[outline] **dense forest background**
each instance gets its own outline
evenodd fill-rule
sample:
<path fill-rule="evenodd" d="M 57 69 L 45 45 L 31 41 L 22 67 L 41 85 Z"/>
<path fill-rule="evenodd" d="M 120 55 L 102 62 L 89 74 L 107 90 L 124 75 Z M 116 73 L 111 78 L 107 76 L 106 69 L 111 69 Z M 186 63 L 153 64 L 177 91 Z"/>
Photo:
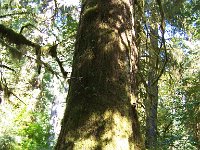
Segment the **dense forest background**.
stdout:
<path fill-rule="evenodd" d="M 40 149 L 49 150 L 54 148 L 60 129 L 60 124 L 65 109 L 67 92 L 70 80 L 81 80 L 76 78 L 70 77 L 72 61 L 81 5 L 69 5 L 67 1 L 55 0 L 42 1 L 38 0 L 0 0 L 0 115 L 0 150 L 42 150 Z M 142 135 L 147 150 L 156 147 L 159 149 L 175 149 L 179 150 L 192 149 L 196 150 L 200 149 L 200 76 L 200 46 L 199 42 L 200 36 L 200 0 L 150 0 L 142 1 L 136 0 L 133 15 L 135 23 L 136 45 L 139 51 L 138 61 L 137 82 L 137 92 L 138 98 L 135 104 L 138 111 L 139 118 Z"/>

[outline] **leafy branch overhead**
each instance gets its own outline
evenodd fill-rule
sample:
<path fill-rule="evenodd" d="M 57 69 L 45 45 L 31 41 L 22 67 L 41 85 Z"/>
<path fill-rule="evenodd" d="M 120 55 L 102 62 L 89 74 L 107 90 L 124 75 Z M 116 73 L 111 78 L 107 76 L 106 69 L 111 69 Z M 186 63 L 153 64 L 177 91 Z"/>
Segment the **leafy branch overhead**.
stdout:
<path fill-rule="evenodd" d="M 25 45 L 30 46 L 36 48 L 41 47 L 38 44 L 34 43 L 29 40 L 26 39 L 23 35 L 18 33 L 11 29 L 4 26 L 5 25 L 0 24 L 0 30 L 1 38 L 6 38 L 7 41 L 11 43 L 13 43 L 20 46 L 21 45 Z"/>
<path fill-rule="evenodd" d="M 32 1 L 10 0 L 4 0 L 0 2 L 0 115 L 0 149 L 53 149 L 57 134 L 54 131 L 54 122 L 59 124 L 62 114 L 59 109 L 53 110 L 58 106 L 65 104 L 66 92 L 68 89 L 68 84 L 65 78 L 68 78 L 71 67 L 72 56 L 74 49 L 74 44 L 77 24 L 77 14 L 71 13 L 79 9 L 76 7 L 70 7 L 66 6 L 65 2 L 58 0 L 42 1 L 36 0 Z"/>
<path fill-rule="evenodd" d="M 22 27 L 20 31 L 20 33 L 18 33 L 11 29 L 6 27 L 2 24 L 0 24 L 0 35 L 1 39 L 0 42 L 2 45 L 6 45 L 7 47 L 15 49 L 15 53 L 16 52 L 20 53 L 20 51 L 12 47 L 8 44 L 7 45 L 5 41 L 8 41 L 9 43 L 16 44 L 16 46 L 20 46 L 22 45 L 29 46 L 35 49 L 36 61 L 38 68 L 38 74 L 40 74 L 41 66 L 41 65 L 45 63 L 41 60 L 41 55 L 43 48 L 43 47 L 38 44 L 31 41 L 26 38 L 21 34 L 22 30 L 30 24 L 27 25 Z M 61 72 L 64 77 L 67 77 L 67 73 L 64 68 L 61 61 L 60 60 L 57 55 L 57 48 L 58 44 L 53 44 L 52 46 L 48 46 L 48 50 L 50 55 L 56 60 L 60 68 Z M 52 73 L 56 74 L 54 71 Z M 44 66 L 46 66 L 45 64 Z M 8 67 L 7 68 L 8 70 Z"/>

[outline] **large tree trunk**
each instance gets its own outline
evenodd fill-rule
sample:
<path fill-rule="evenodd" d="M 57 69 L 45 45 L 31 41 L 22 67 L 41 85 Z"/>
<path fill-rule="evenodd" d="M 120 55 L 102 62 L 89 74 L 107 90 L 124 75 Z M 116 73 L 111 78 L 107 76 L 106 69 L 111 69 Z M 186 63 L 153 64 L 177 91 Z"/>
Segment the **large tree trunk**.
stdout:
<path fill-rule="evenodd" d="M 131 51 L 137 54 L 136 49 L 134 49 L 132 16 L 131 12 L 132 8 L 129 0 L 84 0 L 82 6 L 82 10 L 75 50 L 72 75 L 70 81 L 70 88 L 67 100 L 67 106 L 63 121 L 61 130 L 55 149 L 58 150 L 82 150 L 98 149 L 119 150 L 140 149 L 139 142 L 139 133 L 137 128 L 138 120 L 134 109 L 132 109 L 131 102 L 130 73 L 131 61 L 129 56 Z"/>

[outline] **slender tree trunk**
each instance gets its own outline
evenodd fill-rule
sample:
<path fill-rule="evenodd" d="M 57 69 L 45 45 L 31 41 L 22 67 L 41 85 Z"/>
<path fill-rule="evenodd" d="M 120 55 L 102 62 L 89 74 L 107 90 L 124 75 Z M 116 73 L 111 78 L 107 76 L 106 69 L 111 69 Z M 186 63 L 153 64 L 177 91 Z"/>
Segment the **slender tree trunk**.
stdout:
<path fill-rule="evenodd" d="M 155 28 L 151 28 L 151 35 L 150 40 L 151 44 L 151 48 L 149 51 L 149 68 L 148 77 L 147 94 L 147 98 L 145 101 L 146 120 L 146 148 L 154 150 L 155 149 L 157 149 L 157 116 L 158 98 L 158 81 L 156 81 L 158 76 L 158 61 L 159 57 L 158 40 L 158 31 L 157 27 L 153 27 Z"/>
<path fill-rule="evenodd" d="M 130 59 L 130 52 L 132 51 L 137 54 L 133 41 L 133 23 L 131 11 L 132 11 L 130 0 L 83 0 L 82 9 L 75 50 L 72 75 L 70 81 L 70 87 L 67 102 L 67 106 L 62 124 L 61 130 L 55 149 L 58 150 L 90 150 L 92 149 L 119 150 L 140 149 L 140 145 L 134 141 L 139 141 L 139 135 L 137 126 L 138 122 L 136 111 L 132 109 L 131 102 L 130 69 L 136 58 Z"/>
<path fill-rule="evenodd" d="M 144 143 L 140 130 L 140 124 L 138 120 L 137 107 L 138 100 L 138 96 L 139 92 L 138 91 L 139 83 L 137 78 L 139 61 L 138 60 L 138 53 L 141 40 L 140 34 L 141 30 L 140 20 L 141 20 L 143 13 L 142 11 L 143 7 L 141 6 L 143 2 L 141 1 L 136 0 L 132 0 L 133 8 L 134 27 L 134 36 L 133 36 L 135 40 L 134 39 L 135 45 L 134 43 L 133 48 L 130 55 L 131 57 L 131 72 L 130 70 L 131 78 L 131 92 L 133 97 L 131 102 L 133 106 L 132 109 L 134 115 L 133 120 L 133 126 L 136 130 L 136 134 L 133 135 L 136 145 L 139 145 L 140 148 Z M 135 121 L 134 119 L 135 117 Z"/>

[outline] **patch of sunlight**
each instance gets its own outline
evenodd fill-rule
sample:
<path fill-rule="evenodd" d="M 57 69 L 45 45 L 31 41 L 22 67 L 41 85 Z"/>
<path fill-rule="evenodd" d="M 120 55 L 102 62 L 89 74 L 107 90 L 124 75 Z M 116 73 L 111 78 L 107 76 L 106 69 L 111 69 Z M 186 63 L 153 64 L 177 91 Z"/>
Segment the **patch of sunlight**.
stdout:
<path fill-rule="evenodd" d="M 131 121 L 129 121 L 125 116 L 127 115 L 123 116 L 118 112 L 115 112 L 113 115 L 114 122 L 114 126 L 113 128 L 115 132 L 116 135 L 119 136 L 125 137 L 128 138 L 130 134 L 131 128 Z"/>
<path fill-rule="evenodd" d="M 114 142 L 116 146 L 116 150 L 129 150 L 130 148 L 129 147 L 129 143 L 128 138 L 121 138 L 115 137 L 114 140 Z"/>
<path fill-rule="evenodd" d="M 109 29 L 109 24 L 108 26 L 107 22 L 102 22 L 97 26 L 101 29 Z"/>
<path fill-rule="evenodd" d="M 131 149 L 131 146 L 129 142 L 129 138 L 130 138 L 132 133 L 131 122 L 126 116 L 126 114 L 121 114 L 120 112 L 116 111 L 107 110 L 104 114 L 102 119 L 105 121 L 105 128 L 100 137 L 98 137 L 99 139 L 93 135 L 90 136 L 86 138 L 82 138 L 75 141 L 73 149 L 76 150 L 81 150 L 94 149 L 98 146 L 105 150 L 127 150 Z M 92 122 L 97 120 L 100 119 L 96 114 L 95 114 L 91 116 L 90 121 Z M 70 139 L 70 135 L 69 137 L 68 135 L 66 140 L 70 141 L 74 141 L 74 139 Z"/>
<path fill-rule="evenodd" d="M 117 60 L 119 65 L 120 69 L 124 69 L 126 67 L 124 61 L 123 61 L 119 59 Z"/>
<path fill-rule="evenodd" d="M 97 142 L 95 138 L 93 137 L 91 137 L 87 139 L 78 140 L 80 141 L 74 143 L 74 150 L 84 150 L 95 149 L 96 145 L 97 147 Z"/>
<path fill-rule="evenodd" d="M 132 106 L 134 104 L 136 104 L 136 99 L 137 99 L 135 95 L 134 94 L 130 94 L 131 96 L 131 102 Z"/>
<path fill-rule="evenodd" d="M 102 140 L 106 140 L 105 141 L 110 139 L 111 141 L 104 143 L 104 149 L 108 149 L 123 150 L 128 150 L 130 149 L 129 145 L 129 141 L 128 140 L 130 136 L 131 138 L 131 130 L 132 132 L 131 125 L 131 121 L 129 121 L 126 117 L 121 115 L 122 114 L 118 112 L 106 111 L 104 114 L 104 119 L 111 119 L 112 117 L 112 122 L 111 127 L 109 127 L 105 133 L 102 138 Z"/>
<path fill-rule="evenodd" d="M 129 46 L 131 39 L 131 34 L 128 34 L 132 32 L 125 31 L 121 33 L 121 40 L 120 45 L 121 51 L 126 51 L 127 47 L 129 48 L 131 46 Z"/>
<path fill-rule="evenodd" d="M 112 115 L 112 111 L 108 110 L 104 113 L 104 120 L 105 120 L 111 117 Z"/>

